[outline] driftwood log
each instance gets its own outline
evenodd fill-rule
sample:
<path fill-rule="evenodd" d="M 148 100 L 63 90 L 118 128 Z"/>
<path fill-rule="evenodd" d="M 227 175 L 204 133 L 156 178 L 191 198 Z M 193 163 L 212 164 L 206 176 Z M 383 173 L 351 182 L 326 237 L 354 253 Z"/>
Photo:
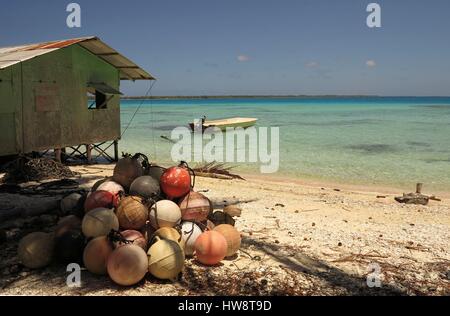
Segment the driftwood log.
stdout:
<path fill-rule="evenodd" d="M 414 193 L 409 193 L 407 194 L 403 193 L 403 195 L 395 198 L 397 202 L 406 204 L 427 205 L 429 202 L 429 200 L 442 201 L 434 196 L 435 195 L 431 196 L 425 195 L 421 193 L 423 185 L 422 183 L 417 183 L 416 186 L 416 192 Z"/>
<path fill-rule="evenodd" d="M 36 216 L 52 212 L 59 209 L 59 203 L 63 196 L 29 196 L 14 194 L 6 194 L 0 194 L 0 223 L 1 223 L 9 219 L 20 217 L 22 218 Z"/>

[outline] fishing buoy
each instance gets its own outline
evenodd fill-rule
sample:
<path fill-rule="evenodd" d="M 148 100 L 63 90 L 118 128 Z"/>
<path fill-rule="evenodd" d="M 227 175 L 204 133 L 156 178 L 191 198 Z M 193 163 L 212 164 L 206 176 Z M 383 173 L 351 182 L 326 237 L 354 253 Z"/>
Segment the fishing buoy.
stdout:
<path fill-rule="evenodd" d="M 113 248 L 110 242 L 106 236 L 102 236 L 94 239 L 90 241 L 87 245 L 84 250 L 83 257 L 84 266 L 92 273 L 100 275 L 105 275 L 107 272 L 107 260 L 109 256 L 113 251 Z"/>
<path fill-rule="evenodd" d="M 234 226 L 235 224 L 235 220 L 228 214 L 221 211 L 216 211 L 207 218 L 216 226 L 223 224 L 228 224 Z"/>
<path fill-rule="evenodd" d="M 55 231 L 55 238 L 56 238 L 64 234 L 65 232 L 73 230 L 81 230 L 81 226 L 82 222 L 81 219 L 76 216 L 72 215 L 70 215 L 65 217 L 61 218 L 57 224 Z"/>
<path fill-rule="evenodd" d="M 165 239 L 174 241 L 178 243 L 183 250 L 184 250 L 185 246 L 185 243 L 180 234 L 176 229 L 168 227 L 163 227 L 159 229 L 154 233 L 155 238 L 156 236 L 161 239 Z"/>
<path fill-rule="evenodd" d="M 146 174 L 146 175 L 150 176 L 155 179 L 159 184 L 161 177 L 165 171 L 166 169 L 162 167 L 158 166 L 150 166 L 147 171 Z"/>
<path fill-rule="evenodd" d="M 208 216 L 212 211 L 212 205 L 209 199 L 203 195 L 199 193 L 191 191 L 179 204 L 182 214 L 182 219 L 186 221 L 192 221 L 200 223 L 207 220 Z"/>
<path fill-rule="evenodd" d="M 187 221 L 182 223 L 181 228 L 182 233 L 182 237 L 185 243 L 184 251 L 186 256 L 193 256 L 195 249 L 195 243 L 198 237 L 203 233 L 201 229 L 198 225 L 193 222 L 189 222 Z"/>
<path fill-rule="evenodd" d="M 226 257 L 230 257 L 236 254 L 240 248 L 241 244 L 241 236 L 239 232 L 236 228 L 231 225 L 227 224 L 223 224 L 214 228 L 214 231 L 216 231 L 222 234 L 225 238 L 227 242 L 228 248 Z"/>
<path fill-rule="evenodd" d="M 85 238 L 81 230 L 70 230 L 55 238 L 55 256 L 57 260 L 63 263 L 81 263 L 85 246 Z"/>
<path fill-rule="evenodd" d="M 104 182 L 94 191 L 107 191 L 114 195 L 119 195 L 120 192 L 125 192 L 125 190 L 123 186 L 114 181 L 109 180 Z"/>
<path fill-rule="evenodd" d="M 113 177 L 114 181 L 121 185 L 127 190 L 129 189 L 133 181 L 144 174 L 144 170 L 141 164 L 136 157 L 126 157 L 119 160 L 114 169 Z"/>
<path fill-rule="evenodd" d="M 122 237 L 130 243 L 120 242 L 122 241 L 116 242 L 114 243 L 115 247 L 116 249 L 125 245 L 132 244 L 138 246 L 144 250 L 146 251 L 147 249 L 147 241 L 143 234 L 141 232 L 134 230 L 127 230 L 120 233 Z"/>
<path fill-rule="evenodd" d="M 173 227 L 178 224 L 181 220 L 181 211 L 178 205 L 173 202 L 169 200 L 163 200 L 155 203 L 150 209 L 150 213 L 149 217 L 151 225 L 156 229 L 164 227 Z"/>
<path fill-rule="evenodd" d="M 227 253 L 228 247 L 227 242 L 224 236 L 220 233 L 216 231 L 208 231 L 201 234 L 197 239 L 195 245 L 195 253 L 198 261 L 206 265 L 216 265 L 225 258 Z"/>
<path fill-rule="evenodd" d="M 144 227 L 148 219 L 148 211 L 147 207 L 143 203 L 143 199 L 140 197 L 134 196 L 130 196 L 122 199 L 119 204 L 117 208 L 117 215 L 119 222 L 121 228 L 126 229 L 139 230 Z"/>
<path fill-rule="evenodd" d="M 130 190 L 130 194 L 133 195 L 142 197 L 147 199 L 151 198 L 155 199 L 156 198 L 160 195 L 160 188 L 159 181 L 155 180 L 153 177 L 149 176 L 142 176 L 133 181 L 131 185 Z"/>
<path fill-rule="evenodd" d="M 151 274 L 157 278 L 165 280 L 175 280 L 179 273 L 183 270 L 185 257 L 184 253 L 179 244 L 171 240 L 163 239 L 158 239 L 150 248 L 148 252 L 148 270 Z"/>
<path fill-rule="evenodd" d="M 138 246 L 134 245 L 125 245 L 114 250 L 109 257 L 107 263 L 107 272 L 111 279 L 116 283 L 123 286 L 130 286 L 135 284 L 142 280 L 148 271 L 148 258 L 146 252 Z"/>
<path fill-rule="evenodd" d="M 108 208 L 110 209 L 116 207 L 118 203 L 118 195 L 114 195 L 108 191 L 98 190 L 96 191 L 91 193 L 87 198 L 85 202 L 84 207 L 85 212 L 88 212 L 94 209 L 99 208 Z"/>
<path fill-rule="evenodd" d="M 60 208 L 63 214 L 70 214 L 70 213 L 78 211 L 82 204 L 83 197 L 84 196 L 78 193 L 73 193 L 63 198 L 60 203 Z"/>
<path fill-rule="evenodd" d="M 161 177 L 160 182 L 161 187 L 162 191 L 166 194 L 169 199 L 173 199 L 183 197 L 190 192 L 191 188 L 191 176 L 189 170 L 186 168 L 181 166 L 179 167 L 172 167 L 166 170 Z"/>
<path fill-rule="evenodd" d="M 28 235 L 21 239 L 19 243 L 18 250 L 18 256 L 21 263 L 25 266 L 31 269 L 37 269 L 42 268 L 48 265 L 51 261 L 53 256 L 54 250 L 54 238 L 53 234 L 38 232 L 28 234 Z"/>
<path fill-rule="evenodd" d="M 84 235 L 88 238 L 94 237 L 105 236 L 109 234 L 113 230 L 119 230 L 119 222 L 117 217 L 111 209 L 103 208 L 99 208 L 91 211 L 86 214 L 82 222 L 82 230 Z"/>

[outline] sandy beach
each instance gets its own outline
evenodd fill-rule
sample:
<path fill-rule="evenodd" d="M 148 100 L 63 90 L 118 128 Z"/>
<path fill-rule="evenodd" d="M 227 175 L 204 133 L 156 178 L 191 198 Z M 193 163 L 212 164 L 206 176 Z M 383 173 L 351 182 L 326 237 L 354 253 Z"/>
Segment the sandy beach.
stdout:
<path fill-rule="evenodd" d="M 243 239 L 242 248 L 237 256 L 216 267 L 205 267 L 193 260 L 188 260 L 182 277 L 175 283 L 163 282 L 150 277 L 130 289 L 114 285 L 107 277 L 96 277 L 83 270 L 81 288 L 67 288 L 65 267 L 55 264 L 44 270 L 31 271 L 19 266 L 15 252 L 17 242 L 8 242 L 1 249 L 2 267 L 0 295 L 356 295 L 450 295 L 450 200 L 448 195 L 441 195 L 442 201 L 432 201 L 426 206 L 398 204 L 393 198 L 403 192 L 393 189 L 360 188 L 353 186 L 264 178 L 246 175 L 246 180 L 222 180 L 197 177 L 195 189 L 211 199 L 216 209 L 221 209 L 226 205 L 238 205 L 242 210 L 242 215 L 236 218 L 236 227 L 241 231 Z M 71 168 L 82 175 L 78 180 L 84 188 L 88 188 L 101 178 L 112 175 L 113 165 L 91 165 Z M 57 215 L 51 215 L 49 222 L 57 223 Z"/>

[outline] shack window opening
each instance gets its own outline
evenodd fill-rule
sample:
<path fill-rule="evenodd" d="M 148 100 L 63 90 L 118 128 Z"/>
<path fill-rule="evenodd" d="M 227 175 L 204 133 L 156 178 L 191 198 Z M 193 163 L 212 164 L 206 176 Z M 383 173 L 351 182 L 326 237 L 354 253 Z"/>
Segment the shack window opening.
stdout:
<path fill-rule="evenodd" d="M 95 92 L 95 97 L 96 109 L 106 109 L 107 107 L 107 96 L 101 92 L 97 90 Z"/>
<path fill-rule="evenodd" d="M 121 92 L 103 83 L 89 83 L 87 88 L 89 104 L 88 109 L 108 109 L 108 103 L 112 100 L 115 95 L 121 95 Z"/>

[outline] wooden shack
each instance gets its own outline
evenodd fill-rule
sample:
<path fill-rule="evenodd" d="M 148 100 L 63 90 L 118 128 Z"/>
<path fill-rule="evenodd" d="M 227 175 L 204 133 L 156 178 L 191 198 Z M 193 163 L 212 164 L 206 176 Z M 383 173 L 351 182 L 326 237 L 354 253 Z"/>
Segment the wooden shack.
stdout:
<path fill-rule="evenodd" d="M 114 143 L 116 147 L 114 159 L 117 159 L 117 143 L 121 136 L 120 109 L 120 80 L 154 80 L 153 76 L 113 49 L 96 37 L 81 38 L 12 47 L 0 48 L 0 156 L 12 155 L 56 149 L 72 148 L 82 154 L 89 156 L 90 148 L 95 148 L 102 152 L 101 145 Z M 86 144 L 87 150 L 83 152 L 78 148 Z"/>

